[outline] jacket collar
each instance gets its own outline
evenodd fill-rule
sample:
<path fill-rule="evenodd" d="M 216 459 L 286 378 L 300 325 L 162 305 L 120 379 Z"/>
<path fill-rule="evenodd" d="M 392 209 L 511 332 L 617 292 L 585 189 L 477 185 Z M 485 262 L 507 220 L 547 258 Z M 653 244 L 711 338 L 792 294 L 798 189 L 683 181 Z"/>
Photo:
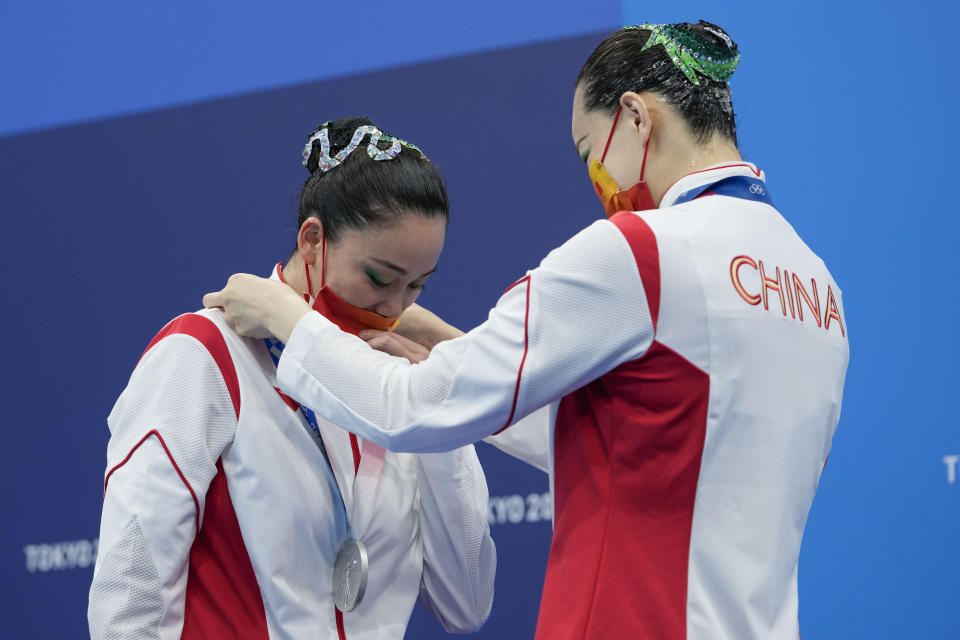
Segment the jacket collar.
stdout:
<path fill-rule="evenodd" d="M 667 191 L 661 200 L 659 207 L 661 209 L 673 206 L 677 198 L 681 195 L 692 189 L 716 182 L 729 177 L 741 175 L 756 178 L 765 181 L 765 173 L 751 163 L 745 162 L 728 163 L 714 165 L 705 169 L 688 174 L 676 181 Z"/>

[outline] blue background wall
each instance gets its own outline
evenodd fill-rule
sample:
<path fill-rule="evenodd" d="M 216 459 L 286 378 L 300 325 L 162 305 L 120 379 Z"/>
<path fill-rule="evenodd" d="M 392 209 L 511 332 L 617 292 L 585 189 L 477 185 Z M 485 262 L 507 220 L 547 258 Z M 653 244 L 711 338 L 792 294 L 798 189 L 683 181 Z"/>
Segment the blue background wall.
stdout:
<path fill-rule="evenodd" d="M 745 53 L 733 83 L 743 155 L 765 169 L 775 201 L 804 238 L 826 261 L 843 288 L 852 352 L 842 420 L 810 519 L 800 562 L 801 624 L 805 638 L 960 638 L 958 479 L 950 480 L 950 456 L 960 454 L 960 437 L 951 401 L 958 380 L 951 365 L 960 352 L 955 330 L 958 212 L 949 191 L 957 145 L 958 87 L 950 64 L 952 32 L 960 13 L 953 3 L 805 3 L 796 6 L 730 7 L 694 0 L 682 6 L 665 2 L 517 3 L 377 2 L 330 5 L 298 0 L 267 9 L 252 2 L 134 4 L 7 1 L 0 6 L 0 191 L 5 348 L 4 435 L 0 480 L 7 489 L 7 514 L 0 528 L 3 638 L 71 638 L 85 635 L 85 601 L 97 533 L 107 434 L 105 417 L 150 336 L 172 316 L 192 308 L 233 271 L 266 272 L 293 244 L 301 143 L 318 122 L 359 112 L 424 147 L 446 174 L 454 206 L 445 256 L 422 301 L 463 328 L 479 322 L 502 289 L 555 245 L 602 214 L 569 138 L 572 83 L 582 62 L 605 33 L 625 23 L 709 19 L 728 28 Z M 479 637 L 531 637 L 550 533 L 528 496 L 547 491 L 547 479 L 483 445 L 500 564 L 494 613 Z M 437 624 L 418 610 L 407 637 L 440 636 Z"/>

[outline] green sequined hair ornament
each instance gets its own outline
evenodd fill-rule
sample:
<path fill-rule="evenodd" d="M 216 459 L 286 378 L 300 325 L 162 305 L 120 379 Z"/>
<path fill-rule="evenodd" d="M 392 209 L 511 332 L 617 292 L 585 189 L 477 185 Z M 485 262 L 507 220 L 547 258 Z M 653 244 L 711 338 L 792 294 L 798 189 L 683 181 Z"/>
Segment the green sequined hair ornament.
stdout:
<path fill-rule="evenodd" d="M 370 136 L 367 148 L 368 155 L 375 161 L 389 160 L 394 158 L 405 148 L 415 152 L 424 159 L 428 159 L 420 148 L 413 144 L 385 133 L 373 125 L 364 125 L 357 128 L 347 146 L 333 156 L 330 155 L 329 122 L 325 122 L 308 140 L 302 152 L 303 165 L 306 166 L 315 141 L 320 139 L 320 157 L 318 161 L 318 167 L 322 172 L 326 172 L 342 163 L 352 152 L 358 148 L 365 137 Z M 391 143 L 389 148 L 382 150 L 377 146 L 380 142 Z"/>
<path fill-rule="evenodd" d="M 650 31 L 650 35 L 642 50 L 646 50 L 657 45 L 662 45 L 672 62 L 686 77 L 692 84 L 700 86 L 697 72 L 715 81 L 726 82 L 734 72 L 740 60 L 740 53 L 736 44 L 725 34 L 720 31 L 705 27 L 710 31 L 725 41 L 727 46 L 718 45 L 704 40 L 683 24 L 654 25 L 646 24 L 631 26 L 626 29 Z"/>

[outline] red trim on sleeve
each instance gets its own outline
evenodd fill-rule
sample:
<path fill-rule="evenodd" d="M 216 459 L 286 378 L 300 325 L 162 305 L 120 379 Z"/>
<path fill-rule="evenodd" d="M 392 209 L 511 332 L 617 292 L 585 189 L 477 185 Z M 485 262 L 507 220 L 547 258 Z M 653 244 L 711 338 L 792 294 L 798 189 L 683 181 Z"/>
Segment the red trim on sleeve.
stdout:
<path fill-rule="evenodd" d="M 105 477 L 104 486 L 104 496 L 105 496 L 109 480 L 112 474 L 118 469 L 126 464 L 132 456 L 135 451 L 151 436 L 155 436 L 160 443 L 171 464 L 188 490 L 192 498 L 195 505 L 195 524 L 198 532 L 200 527 L 199 516 L 199 502 L 195 492 L 177 464 L 159 432 L 156 430 L 151 430 L 138 441 L 131 449 L 122 461 L 109 470 Z"/>
<path fill-rule="evenodd" d="M 634 255 L 646 296 L 654 331 L 657 329 L 661 291 L 661 284 L 658 246 L 656 238 L 651 228 L 640 216 L 630 212 L 619 212 L 609 219 L 619 229 L 626 239 Z"/>
<path fill-rule="evenodd" d="M 521 380 L 522 373 L 528 351 L 529 343 L 529 334 L 528 330 L 529 322 L 530 292 L 530 274 L 510 286 L 505 292 L 509 291 L 524 281 L 527 285 L 526 294 L 524 328 L 524 352 L 519 366 L 512 405 L 509 416 L 503 427 L 494 433 L 494 435 L 501 432 L 511 424 L 516 411 Z"/>
<path fill-rule="evenodd" d="M 147 347 L 141 359 L 159 342 L 164 338 L 176 334 L 183 334 L 193 337 L 203 345 L 214 359 L 220 371 L 230 395 L 237 419 L 239 418 L 240 404 L 239 385 L 235 367 L 223 336 L 213 321 L 199 314 L 192 313 L 179 316 L 166 325 L 153 339 Z"/>
<path fill-rule="evenodd" d="M 529 280 L 529 274 L 519 279 L 505 289 L 501 295 L 504 295 L 514 288 L 520 284 Z"/>

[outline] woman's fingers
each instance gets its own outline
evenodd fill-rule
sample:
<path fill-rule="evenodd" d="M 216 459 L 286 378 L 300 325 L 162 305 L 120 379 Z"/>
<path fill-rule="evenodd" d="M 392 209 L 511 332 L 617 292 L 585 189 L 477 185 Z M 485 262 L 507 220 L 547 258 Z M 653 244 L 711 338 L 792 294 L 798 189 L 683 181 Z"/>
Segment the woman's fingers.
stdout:
<path fill-rule="evenodd" d="M 401 353 L 403 349 L 402 345 L 397 341 L 391 339 L 391 334 L 388 332 L 372 330 L 360 331 L 360 337 L 366 341 L 371 347 L 389 354 L 398 356 L 405 357 L 405 353 Z"/>
<path fill-rule="evenodd" d="M 264 325 L 269 305 L 265 300 L 263 285 L 264 279 L 246 274 L 235 274 L 230 277 L 222 290 L 208 293 L 203 297 L 203 305 L 207 308 L 218 308 L 223 311 L 225 320 L 238 334 L 250 337 L 265 337 L 270 335 Z"/>
<path fill-rule="evenodd" d="M 203 296 L 202 304 L 206 308 L 219 308 L 223 309 L 222 295 L 224 291 L 222 291 L 208 293 Z"/>
<path fill-rule="evenodd" d="M 391 332 L 386 332 L 371 330 L 363 330 L 359 335 L 373 348 L 394 356 L 402 357 L 415 364 L 424 360 L 429 356 L 429 351 L 424 347 L 408 339 Z"/>

